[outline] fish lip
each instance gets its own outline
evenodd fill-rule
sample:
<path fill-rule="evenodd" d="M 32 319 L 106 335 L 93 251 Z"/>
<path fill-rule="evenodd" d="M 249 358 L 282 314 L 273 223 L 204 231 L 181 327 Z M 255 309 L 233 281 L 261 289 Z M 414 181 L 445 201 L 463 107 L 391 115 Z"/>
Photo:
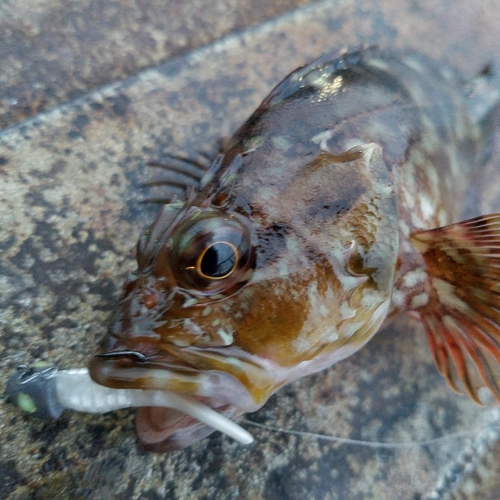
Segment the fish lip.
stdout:
<path fill-rule="evenodd" d="M 107 359 L 112 358 L 118 358 L 129 357 L 136 358 L 135 361 L 140 362 L 146 362 L 151 358 L 138 351 L 128 350 L 121 350 L 119 351 L 112 351 L 95 355 L 94 357 L 99 358 L 103 358 Z"/>
<path fill-rule="evenodd" d="M 201 370 L 181 364 L 177 365 L 155 362 L 141 353 L 134 351 L 117 351 L 109 353 L 98 354 L 93 357 L 89 364 L 89 374 L 93 381 L 101 385 L 116 389 L 133 389 L 160 390 L 190 396 L 215 410 L 223 406 L 229 405 L 236 408 L 241 413 L 254 411 L 262 405 L 255 403 L 249 390 L 233 374 L 219 370 Z M 125 360 L 133 361 L 125 366 L 119 366 Z"/>

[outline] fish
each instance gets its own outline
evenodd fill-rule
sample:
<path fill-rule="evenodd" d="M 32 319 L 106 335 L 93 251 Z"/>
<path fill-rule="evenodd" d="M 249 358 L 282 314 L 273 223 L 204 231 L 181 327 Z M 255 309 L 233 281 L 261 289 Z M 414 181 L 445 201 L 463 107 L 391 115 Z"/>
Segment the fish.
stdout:
<path fill-rule="evenodd" d="M 437 369 L 455 392 L 464 393 L 480 405 L 483 386 L 500 402 L 500 213 L 457 222 L 468 185 L 487 142 L 486 112 L 476 113 L 470 89 L 452 70 L 415 52 L 394 53 L 365 46 L 329 53 L 291 73 L 276 86 L 209 165 L 172 155 L 170 163 L 153 163 L 171 176 L 152 184 L 165 188 L 158 216 L 140 238 L 137 247 L 137 268 L 127 279 L 108 330 L 87 370 L 93 382 L 112 391 L 141 390 L 180 395 L 231 420 L 258 409 L 285 384 L 322 370 L 355 353 L 397 316 L 408 315 L 421 322 Z M 179 408 L 141 402 L 136 414 L 136 432 L 140 446 L 155 453 L 182 449 L 210 435 L 215 429 Z"/>

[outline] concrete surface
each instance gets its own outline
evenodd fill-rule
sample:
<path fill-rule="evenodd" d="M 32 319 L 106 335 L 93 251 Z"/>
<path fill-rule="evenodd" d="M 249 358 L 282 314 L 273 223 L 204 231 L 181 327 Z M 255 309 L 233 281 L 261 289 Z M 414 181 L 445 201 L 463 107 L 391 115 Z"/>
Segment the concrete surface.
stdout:
<path fill-rule="evenodd" d="M 14 2 L 2 5 L 10 17 L 10 31 L 0 41 L 9 67 L 0 72 L 10 83 L 2 92 L 5 130 L 0 134 L 0 388 L 19 364 L 45 359 L 61 367 L 84 366 L 102 335 L 126 271 L 134 268 L 134 248 L 141 229 L 154 217 L 155 207 L 139 205 L 140 183 L 150 178 L 144 163 L 161 159 L 166 152 L 213 151 L 218 137 L 230 134 L 287 72 L 333 48 L 364 43 L 416 49 L 456 67 L 468 79 L 490 62 L 500 64 L 500 4 L 495 1 L 439 0 L 432 2 L 382 0 L 376 5 L 358 0 L 327 0 L 283 14 L 297 3 L 283 4 L 280 16 L 247 30 L 218 39 L 237 28 L 262 22 L 268 14 L 215 29 L 210 22 L 197 39 L 204 18 L 222 19 L 226 3 L 213 1 L 200 11 L 198 4 L 180 14 L 173 1 L 157 11 L 154 3 L 130 3 L 132 11 L 139 5 L 145 16 L 137 18 L 132 36 L 125 24 L 108 27 L 95 21 L 91 3 L 80 2 L 81 8 L 75 15 L 76 3 L 36 2 L 28 15 Z M 98 416 L 66 413 L 58 422 L 39 422 L 24 416 L 3 397 L 0 401 L 0 499 L 212 499 L 386 499 L 498 498 L 499 411 L 481 408 L 450 392 L 434 369 L 422 331 L 407 321 L 400 321 L 351 358 L 326 371 L 284 388 L 261 410 L 247 419 L 272 426 L 374 441 L 395 442 L 424 440 L 459 431 L 470 431 L 470 436 L 450 438 L 427 446 L 388 449 L 355 446 L 249 427 L 257 441 L 246 448 L 217 434 L 185 450 L 168 455 L 154 455 L 137 450 L 133 434 L 133 412 L 124 411 Z M 481 194 L 471 212 L 500 211 L 500 181 L 495 155 L 483 174 L 474 179 Z M 144 48 L 141 35 L 169 28 L 163 16 L 188 27 L 186 49 Z M 49 21 L 55 8 L 70 25 L 74 18 L 84 27 L 71 33 L 47 34 L 38 42 L 30 36 Z M 40 78 L 40 94 L 26 95 L 27 112 L 17 112 L 12 92 L 22 79 L 29 86 Z M 62 64 L 65 49 L 69 58 L 90 58 L 86 81 L 73 66 Z M 50 62 L 54 64 L 48 74 L 29 61 Z M 97 29 L 89 49 L 85 26 Z M 49 56 L 42 45 L 52 43 L 60 50 Z M 112 2 L 118 17 L 128 4 Z M 114 46 L 107 37 L 112 27 L 119 41 Z M 134 61 L 129 67 L 120 53 L 128 53 Z M 116 67 L 108 71 L 107 66 L 116 52 Z M 25 29 L 27 40 L 14 38 Z M 25 42 L 26 51 L 16 49 Z"/>
<path fill-rule="evenodd" d="M 33 0 L 26 2 L 4 0 L 0 5 L 0 59 L 2 63 L 0 74 L 0 128 L 6 127 L 106 84 L 124 79 L 146 68 L 156 65 L 173 57 L 178 57 L 200 46 L 206 45 L 229 33 L 256 25 L 297 6 L 308 4 L 311 0 L 277 0 L 270 2 L 259 0 L 192 0 L 188 2 L 172 0 Z"/>

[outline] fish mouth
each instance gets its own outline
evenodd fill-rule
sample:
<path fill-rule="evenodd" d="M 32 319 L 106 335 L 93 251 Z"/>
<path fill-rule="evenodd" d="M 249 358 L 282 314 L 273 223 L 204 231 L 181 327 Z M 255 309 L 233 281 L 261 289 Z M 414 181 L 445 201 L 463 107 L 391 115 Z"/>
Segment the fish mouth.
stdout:
<path fill-rule="evenodd" d="M 89 364 L 89 373 L 92 380 L 100 385 L 115 389 L 141 389 L 163 391 L 189 397 L 229 419 L 234 419 L 246 412 L 255 411 L 263 405 L 272 391 L 273 381 L 265 374 L 263 369 L 248 361 L 234 358 L 226 353 L 196 352 L 195 348 L 187 351 L 179 349 L 181 357 L 196 358 L 198 366 L 193 366 L 193 359 L 188 363 L 180 357 L 171 355 L 147 356 L 138 351 L 130 350 L 118 350 L 96 355 Z M 135 424 L 139 445 L 149 451 L 163 452 L 182 449 L 210 435 L 215 429 L 176 409 L 164 407 L 142 406 L 137 411 Z"/>
<path fill-rule="evenodd" d="M 172 408 L 158 407 L 139 407 L 136 414 L 135 427 L 138 443 L 145 450 L 161 453 L 179 450 L 189 446 L 211 435 L 216 430 L 190 416 Z M 231 405 L 224 405 L 213 409 L 226 418 L 234 419 L 243 414 L 241 410 Z M 200 398 L 196 398 L 199 402 L 204 403 Z"/>

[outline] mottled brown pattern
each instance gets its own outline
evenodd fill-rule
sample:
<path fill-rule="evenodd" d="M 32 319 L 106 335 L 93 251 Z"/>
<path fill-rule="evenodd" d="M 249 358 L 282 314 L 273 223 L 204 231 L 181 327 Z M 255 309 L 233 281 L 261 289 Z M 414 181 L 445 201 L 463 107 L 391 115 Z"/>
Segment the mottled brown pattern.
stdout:
<path fill-rule="evenodd" d="M 404 142 L 403 130 L 420 137 L 425 129 L 399 110 L 417 106 L 391 73 L 400 67 L 399 61 L 372 48 L 343 53 L 336 59 L 324 57 L 287 77 L 234 137 L 229 152 L 209 168 L 215 175 L 208 184 L 203 178 L 199 194 L 191 194 L 165 226 L 162 217 L 148 231 L 162 235 L 151 252 L 152 261 L 146 261 L 125 287 L 125 295 L 117 306 L 116 319 L 96 359 L 91 362 L 90 376 L 96 381 L 112 388 L 157 388 L 171 390 L 179 374 L 192 396 L 207 398 L 213 408 L 227 403 L 240 411 L 256 411 L 281 385 L 321 369 L 353 353 L 373 336 L 380 326 L 389 308 L 398 244 L 396 187 L 392 184 L 391 173 L 405 167 L 396 163 L 394 152 L 382 138 L 393 133 L 394 115 L 402 121 L 395 133 Z M 232 232 L 239 235 L 234 241 L 240 255 L 233 272 L 222 278 L 203 276 L 198 262 L 208 241 L 230 241 Z M 272 266 L 264 266 L 251 255 L 263 250 L 255 234 L 259 225 L 286 224 L 284 252 Z M 233 375 L 245 388 L 230 395 L 219 380 L 210 380 L 210 369 Z M 376 128 L 382 144 L 359 144 L 357 137 L 370 136 L 366 129 Z M 160 368 L 174 370 L 172 380 L 161 386 L 161 375 L 153 375 Z M 229 199 L 220 210 L 215 208 L 210 200 L 219 198 L 222 190 Z M 373 70 L 370 61 L 379 59 L 389 66 L 387 71 Z M 362 107 L 369 111 L 355 129 Z M 361 96 L 363 74 L 367 76 L 363 102 Z M 342 128 L 352 128 L 352 136 L 343 133 Z M 296 150 L 296 145 L 305 147 L 301 155 Z M 347 104 L 354 99 L 354 111 Z M 297 122 L 298 115 L 309 118 Z M 259 220 L 251 215 L 256 210 Z"/>
<path fill-rule="evenodd" d="M 106 340 L 90 364 L 91 379 L 110 388 L 140 388 L 179 391 L 203 400 L 213 408 L 230 407 L 238 414 L 259 409 L 280 386 L 322 369 L 354 353 L 376 333 L 392 309 L 421 312 L 436 363 L 454 390 L 458 390 L 433 339 L 435 323 L 427 317 L 427 303 L 446 304 L 447 293 L 430 295 L 438 275 L 429 263 L 424 269 L 420 252 L 409 244 L 414 230 L 436 226 L 440 211 L 451 214 L 451 192 L 460 197 L 461 186 L 479 155 L 479 125 L 465 112 L 467 96 L 456 75 L 420 55 L 406 53 L 396 56 L 371 46 L 328 54 L 290 74 L 276 87 L 230 141 L 230 147 L 212 162 L 198 189 L 188 185 L 184 202 L 163 210 L 147 232 L 147 255 L 138 255 L 139 268 L 127 281 Z M 160 451 L 189 446 L 200 436 L 197 423 L 189 422 L 183 428 L 162 412 L 155 412 L 156 418 L 165 418 L 164 424 L 140 413 L 136 426 L 140 436 L 155 436 L 147 439 L 148 449 Z M 262 246 L 258 238 L 260 226 L 287 226 L 287 233 L 277 232 L 278 239 L 285 238 L 281 252 L 268 267 L 254 257 L 268 247 L 267 238 Z M 471 353 L 471 359 L 490 388 L 491 367 Z M 468 394 L 478 402 L 461 362 L 452 357 Z M 230 252 L 233 264 L 223 271 L 218 259 L 226 259 Z"/>
<path fill-rule="evenodd" d="M 148 177 L 139 167 L 148 159 L 160 159 L 162 152 L 211 146 L 218 137 L 232 132 L 285 73 L 333 47 L 376 43 L 398 49 L 411 47 L 457 67 L 469 79 L 500 54 L 498 3 L 442 0 L 430 4 L 384 0 L 374 5 L 361 1 L 327 2 L 256 32 L 239 35 L 233 40 L 163 66 L 160 72 L 143 72 L 138 80 L 93 94 L 35 121 L 24 123 L 1 135 L 0 169 L 3 191 L 1 216 L 2 272 L 2 387 L 17 363 L 48 359 L 63 367 L 84 365 L 104 331 L 121 277 L 134 266 L 133 248 L 143 226 L 154 218 L 154 210 L 136 206 L 137 184 Z M 27 420 L 2 399 L 1 495 L 12 500 L 31 498 L 209 498 L 217 494 L 229 499 L 280 498 L 445 498 L 454 496 L 496 498 L 496 430 L 487 426 L 499 417 L 449 393 L 432 364 L 424 336 L 405 321 L 382 333 L 355 356 L 325 372 L 291 385 L 251 418 L 285 427 L 376 440 L 404 440 L 428 437 L 459 429 L 473 429 L 475 439 L 446 441 L 431 447 L 400 450 L 376 450 L 334 444 L 255 429 L 257 444 L 245 448 L 219 436 L 169 456 L 138 453 L 133 437 L 132 415 L 127 412 L 104 416 L 68 414 L 55 424 Z M 498 164 L 491 160 L 484 179 L 472 184 L 468 216 L 498 211 Z M 91 122 L 78 133 L 71 123 L 84 112 Z M 115 113 L 129 101 L 127 114 Z M 46 2 L 38 12 L 48 12 Z"/>

